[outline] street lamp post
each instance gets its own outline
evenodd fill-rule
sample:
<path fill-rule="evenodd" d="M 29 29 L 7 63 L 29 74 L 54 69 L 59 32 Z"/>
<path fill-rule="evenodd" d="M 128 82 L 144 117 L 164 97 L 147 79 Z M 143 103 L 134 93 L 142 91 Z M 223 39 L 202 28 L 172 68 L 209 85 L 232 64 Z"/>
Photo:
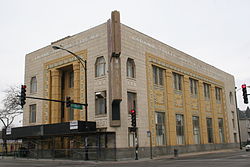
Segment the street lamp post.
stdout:
<path fill-rule="evenodd" d="M 77 59 L 81 64 L 84 69 L 85 73 L 85 119 L 86 125 L 87 127 L 88 115 L 88 110 L 87 95 L 87 61 L 83 59 L 79 56 L 72 52 L 64 48 L 57 46 L 52 46 L 53 49 L 58 50 L 58 49 L 63 50 L 69 53 L 75 57 L 77 58 Z"/>

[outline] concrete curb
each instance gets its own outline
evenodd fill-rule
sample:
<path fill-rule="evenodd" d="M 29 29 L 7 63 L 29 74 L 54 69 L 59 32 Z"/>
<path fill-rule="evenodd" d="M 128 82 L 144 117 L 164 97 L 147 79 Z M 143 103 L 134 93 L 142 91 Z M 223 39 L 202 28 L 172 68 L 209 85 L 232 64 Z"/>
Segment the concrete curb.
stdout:
<path fill-rule="evenodd" d="M 174 155 L 169 155 L 163 156 L 153 157 L 153 159 L 147 158 L 145 158 L 137 160 L 129 160 L 111 161 L 92 161 L 78 160 L 60 159 L 40 159 L 22 158 L 16 158 L 8 156 L 1 156 L 0 161 L 6 159 L 6 160 L 10 160 L 25 161 L 38 161 L 63 162 L 67 162 L 71 163 L 73 162 L 79 164 L 84 164 L 82 163 L 89 164 L 99 164 L 122 163 L 126 163 L 133 162 L 133 163 L 145 161 L 151 161 L 165 159 L 179 159 L 183 157 L 195 156 L 207 154 L 223 153 L 230 152 L 235 152 L 240 150 L 238 149 L 227 149 L 223 150 L 215 150 L 203 152 L 197 152 L 180 154 L 176 157 L 172 156 Z"/>

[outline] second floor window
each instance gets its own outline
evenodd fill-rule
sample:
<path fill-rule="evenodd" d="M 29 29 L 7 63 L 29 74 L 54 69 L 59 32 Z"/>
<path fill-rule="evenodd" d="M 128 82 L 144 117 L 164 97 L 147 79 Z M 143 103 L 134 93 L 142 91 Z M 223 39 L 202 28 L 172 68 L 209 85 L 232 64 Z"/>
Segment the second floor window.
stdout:
<path fill-rule="evenodd" d="M 233 93 L 231 91 L 229 94 L 230 104 L 234 104 Z"/>
<path fill-rule="evenodd" d="M 154 84 L 159 85 L 163 85 L 163 69 L 153 65 L 152 67 L 153 69 L 152 68 L 153 72 L 153 78 Z"/>
<path fill-rule="evenodd" d="M 236 128 L 235 123 L 235 115 L 234 111 L 231 111 L 232 117 L 232 121 L 233 129 L 235 129 Z"/>
<path fill-rule="evenodd" d="M 198 81 L 191 78 L 190 79 L 190 93 L 193 95 L 197 95 L 198 91 L 197 85 L 198 87 Z"/>
<path fill-rule="evenodd" d="M 70 72 L 69 77 L 69 88 L 73 88 L 74 86 L 74 72 L 72 72 L 74 71 Z"/>
<path fill-rule="evenodd" d="M 95 76 L 98 77 L 106 75 L 105 74 L 105 63 L 106 65 L 105 60 L 103 56 L 102 57 L 98 57 L 96 60 L 95 67 Z"/>
<path fill-rule="evenodd" d="M 31 78 L 30 87 L 30 93 L 36 93 L 37 91 L 37 80 L 35 76 Z"/>
<path fill-rule="evenodd" d="M 133 59 L 128 58 L 127 63 L 127 77 L 131 78 L 135 78 L 135 64 Z"/>
<path fill-rule="evenodd" d="M 174 89 L 177 90 L 181 91 L 182 89 L 182 75 L 175 73 L 173 73 L 173 79 Z"/>
<path fill-rule="evenodd" d="M 206 99 L 210 99 L 210 85 L 205 83 L 203 84 L 204 86 L 204 96 Z"/>
<path fill-rule="evenodd" d="M 221 88 L 215 87 L 215 93 L 217 102 L 220 102 L 221 100 Z"/>
<path fill-rule="evenodd" d="M 70 107 L 69 106 L 68 111 L 69 119 L 70 121 L 74 120 L 74 109 Z"/>

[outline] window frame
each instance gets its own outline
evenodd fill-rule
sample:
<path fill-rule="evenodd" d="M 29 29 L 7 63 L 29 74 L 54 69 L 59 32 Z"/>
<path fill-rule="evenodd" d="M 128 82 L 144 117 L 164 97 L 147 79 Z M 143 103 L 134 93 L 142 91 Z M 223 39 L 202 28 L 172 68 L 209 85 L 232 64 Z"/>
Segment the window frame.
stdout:
<path fill-rule="evenodd" d="M 198 95 L 198 80 L 192 79 L 194 78 L 189 78 L 190 84 L 190 94 L 196 96 Z"/>
<path fill-rule="evenodd" d="M 204 95 L 204 96 L 206 100 L 210 100 L 211 96 L 211 85 L 207 83 L 203 83 Z"/>
<path fill-rule="evenodd" d="M 99 56 L 101 57 L 97 57 L 95 63 L 95 77 L 98 77 L 105 76 L 106 62 L 104 56 Z"/>
<path fill-rule="evenodd" d="M 72 72 L 69 72 L 69 88 L 73 88 L 74 86 L 74 71 L 70 71 Z"/>
<path fill-rule="evenodd" d="M 128 91 L 127 94 L 127 103 L 128 107 L 127 105 L 128 109 L 128 113 L 130 113 L 130 111 L 134 109 L 136 111 L 136 115 L 138 113 L 137 110 L 137 93 Z M 132 97 L 132 101 L 130 101 L 131 99 Z"/>
<path fill-rule="evenodd" d="M 36 119 L 37 109 L 37 105 L 36 104 L 33 104 L 29 105 L 29 123 L 36 123 Z"/>
<path fill-rule="evenodd" d="M 173 72 L 173 86 L 175 91 L 182 91 L 183 89 L 183 82 L 182 84 L 183 80 L 183 75 L 179 74 L 180 73 Z"/>
<path fill-rule="evenodd" d="M 213 128 L 213 122 L 212 118 L 206 118 L 207 129 L 208 143 L 214 143 L 214 139 Z"/>
<path fill-rule="evenodd" d="M 153 80 L 154 85 L 156 85 L 163 86 L 164 84 L 164 69 L 160 67 L 153 65 L 152 66 Z"/>
<path fill-rule="evenodd" d="M 229 94 L 230 104 L 234 104 L 234 97 L 232 92 L 229 92 Z"/>
<path fill-rule="evenodd" d="M 185 143 L 185 128 L 184 115 L 182 114 L 176 114 L 176 144 L 179 145 L 184 145 Z M 180 124 L 178 123 L 179 121 L 180 123 Z"/>
<path fill-rule="evenodd" d="M 106 115 L 107 113 L 107 101 L 106 94 L 106 90 L 102 91 L 95 92 L 95 113 L 96 117 L 98 115 Z M 105 108 L 104 109 L 104 110 L 101 109 Z"/>
<path fill-rule="evenodd" d="M 136 78 L 136 71 L 134 59 L 129 58 L 128 57 L 126 66 L 127 68 L 127 77 L 130 78 Z"/>
<path fill-rule="evenodd" d="M 30 84 L 30 93 L 37 93 L 37 80 L 36 76 L 32 76 L 34 77 L 31 77 Z"/>
<path fill-rule="evenodd" d="M 194 143 L 195 144 L 200 144 L 201 143 L 200 128 L 200 121 L 199 116 L 192 116 L 193 131 Z M 196 120 L 193 118 L 198 118 Z M 198 122 L 195 122 L 196 121 Z M 196 126 L 197 125 L 199 126 Z"/>
<path fill-rule="evenodd" d="M 220 142 L 223 143 L 225 142 L 224 127 L 224 122 L 223 118 L 218 118 L 218 125 L 219 131 L 218 129 L 219 133 Z"/>
<path fill-rule="evenodd" d="M 74 114 L 75 110 L 73 108 L 69 107 L 68 110 L 68 117 L 69 121 L 73 121 L 74 119 Z"/>
<path fill-rule="evenodd" d="M 222 99 L 221 95 L 222 93 L 222 89 L 218 87 L 215 87 L 215 95 L 217 103 L 220 103 Z"/>
<path fill-rule="evenodd" d="M 166 145 L 166 134 L 165 119 L 165 112 L 163 112 L 155 111 L 155 122 L 156 138 L 156 142 L 157 146 L 161 146 Z"/>

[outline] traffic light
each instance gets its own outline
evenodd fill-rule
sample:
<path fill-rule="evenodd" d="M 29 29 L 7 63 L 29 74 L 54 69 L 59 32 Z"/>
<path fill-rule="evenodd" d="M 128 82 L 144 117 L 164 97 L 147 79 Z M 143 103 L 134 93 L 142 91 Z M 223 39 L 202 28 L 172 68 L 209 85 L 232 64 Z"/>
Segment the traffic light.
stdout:
<path fill-rule="evenodd" d="M 66 97 L 66 107 L 70 107 L 72 102 L 70 99 L 72 98 L 70 97 Z"/>
<path fill-rule="evenodd" d="M 245 105 L 246 104 L 248 104 L 248 100 L 247 89 L 245 88 L 247 88 L 246 84 L 243 84 L 242 87 L 243 97 Z"/>
<path fill-rule="evenodd" d="M 131 121 L 132 131 L 134 131 L 135 133 L 136 129 L 136 112 L 133 108 L 130 112 L 131 116 Z"/>
<path fill-rule="evenodd" d="M 26 103 L 26 85 L 21 85 L 21 97 L 20 95 L 21 106 L 23 109 L 23 107 Z"/>

